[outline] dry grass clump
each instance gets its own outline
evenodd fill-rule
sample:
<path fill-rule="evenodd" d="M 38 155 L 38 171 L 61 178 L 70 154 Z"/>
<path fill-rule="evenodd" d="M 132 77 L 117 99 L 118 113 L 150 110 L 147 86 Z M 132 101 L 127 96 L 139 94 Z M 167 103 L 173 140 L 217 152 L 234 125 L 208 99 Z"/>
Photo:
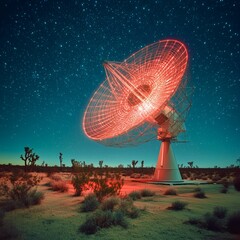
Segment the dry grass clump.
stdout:
<path fill-rule="evenodd" d="M 230 233 L 236 234 L 240 234 L 240 211 L 238 211 L 233 213 L 228 217 L 227 222 L 227 228 Z"/>
<path fill-rule="evenodd" d="M 56 181 L 52 180 L 49 184 L 51 190 L 56 191 L 63 192 L 67 192 L 68 190 L 68 186 L 66 182 L 62 180 Z"/>
<path fill-rule="evenodd" d="M 91 174 L 92 174 L 91 172 L 85 173 L 87 172 L 80 172 L 82 173 L 75 174 L 72 178 L 72 183 L 75 190 L 75 196 L 79 196 L 83 193 L 81 192 L 87 189 L 87 184 L 89 183 Z"/>
<path fill-rule="evenodd" d="M 140 199 L 141 199 L 142 196 L 140 191 L 133 191 L 129 193 L 128 196 L 130 198 L 134 201 Z"/>
<path fill-rule="evenodd" d="M 195 192 L 193 196 L 196 198 L 200 198 L 201 199 L 206 198 L 206 196 L 204 190 L 200 189 L 202 188 L 197 188 L 193 191 Z"/>
<path fill-rule="evenodd" d="M 35 176 L 31 174 L 27 173 L 24 172 L 20 170 L 15 170 L 17 171 L 13 171 L 10 175 L 6 175 L 1 181 L 0 186 L 0 195 L 4 196 L 5 200 L 3 201 L 3 205 L 6 211 L 7 210 L 12 210 L 17 208 L 28 207 L 32 205 L 40 204 L 41 202 L 44 198 L 44 194 L 41 192 L 37 191 L 37 186 L 38 184 L 41 180 L 41 178 L 36 175 Z"/>
<path fill-rule="evenodd" d="M 104 211 L 110 210 L 108 211 L 113 211 L 115 207 L 119 204 L 120 199 L 116 197 L 111 197 L 109 198 L 104 200 L 101 205 L 101 209 Z"/>
<path fill-rule="evenodd" d="M 167 189 L 164 193 L 164 195 L 177 195 L 177 191 L 175 190 L 176 189 L 171 188 Z"/>
<path fill-rule="evenodd" d="M 79 230 L 84 233 L 87 234 L 93 234 L 97 232 L 99 230 L 103 228 L 109 228 L 109 227 L 118 225 L 124 227 L 125 229 L 128 225 L 128 224 L 125 217 L 123 213 L 119 211 L 115 212 L 109 211 L 110 210 L 105 211 L 101 210 L 97 210 L 95 213 L 90 216 L 88 216 L 85 222 L 80 226 Z"/>
<path fill-rule="evenodd" d="M 234 212 L 227 217 L 227 209 L 224 207 L 215 207 L 212 213 L 207 213 L 201 218 L 196 218 L 192 217 L 187 221 L 185 223 L 197 226 L 198 227 L 217 232 L 223 232 L 227 230 L 229 232 L 233 234 L 240 234 L 240 227 L 239 229 L 240 223 L 240 211 Z"/>
<path fill-rule="evenodd" d="M 103 228 L 109 228 L 109 227 L 118 225 L 124 227 L 125 229 L 128 225 L 128 220 L 127 222 L 126 217 L 132 218 L 136 218 L 140 215 L 140 210 L 133 205 L 133 201 L 129 198 L 124 199 L 120 199 L 115 197 L 111 197 L 113 198 L 106 199 L 102 202 L 101 207 L 101 208 L 96 211 L 91 215 L 87 217 L 86 221 L 80 226 L 79 230 L 84 233 L 87 234 L 93 234 L 97 232 L 99 230 Z M 97 200 L 96 196 L 94 200 Z"/>
<path fill-rule="evenodd" d="M 81 207 L 81 211 L 83 212 L 87 212 L 96 210 L 98 207 L 100 203 L 99 202 L 95 194 L 91 194 L 87 195 L 84 199 L 84 201 Z"/>
<path fill-rule="evenodd" d="M 174 203 L 173 201 L 170 207 L 168 207 L 168 209 L 177 211 L 185 209 L 185 208 L 188 204 L 188 203 L 180 201 L 175 201 Z"/>
<path fill-rule="evenodd" d="M 150 197 L 155 195 L 155 192 L 151 190 L 147 189 L 142 189 L 140 192 L 141 196 L 144 197 Z"/>

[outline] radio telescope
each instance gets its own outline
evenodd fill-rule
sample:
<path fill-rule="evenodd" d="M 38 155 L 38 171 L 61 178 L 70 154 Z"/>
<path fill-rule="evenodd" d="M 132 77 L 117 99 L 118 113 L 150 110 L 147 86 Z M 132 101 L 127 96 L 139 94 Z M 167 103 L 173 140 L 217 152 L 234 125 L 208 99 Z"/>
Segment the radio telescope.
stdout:
<path fill-rule="evenodd" d="M 191 104 L 189 100 L 189 90 L 186 85 L 188 80 L 187 75 L 188 52 L 184 44 L 176 40 L 162 40 L 147 46 L 138 51 L 122 62 L 104 62 L 104 66 L 106 74 L 106 79 L 100 86 L 93 95 L 85 111 L 83 119 L 83 129 L 86 136 L 95 141 L 109 146 L 120 147 L 139 144 L 153 139 L 157 139 L 161 141 L 161 145 L 158 159 L 154 175 L 152 181 L 182 181 L 178 167 L 171 148 L 171 142 L 179 141 L 178 136 L 185 131 L 185 119 Z"/>

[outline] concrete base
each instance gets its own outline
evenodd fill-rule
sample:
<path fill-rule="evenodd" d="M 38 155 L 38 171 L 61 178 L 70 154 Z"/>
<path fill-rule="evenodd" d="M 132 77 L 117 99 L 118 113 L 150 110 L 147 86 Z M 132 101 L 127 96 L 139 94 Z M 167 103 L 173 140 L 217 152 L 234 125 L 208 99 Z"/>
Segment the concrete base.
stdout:
<path fill-rule="evenodd" d="M 133 182 L 137 182 L 149 184 L 162 185 L 171 185 L 169 186 L 178 185 L 196 185 L 209 184 L 213 184 L 212 182 L 202 181 L 189 180 L 177 181 L 154 181 L 151 179 L 135 179 L 137 180 L 132 180 Z"/>
<path fill-rule="evenodd" d="M 152 180 L 153 181 L 150 181 L 146 182 L 146 183 L 158 185 L 171 185 L 169 186 L 178 185 L 195 185 L 206 184 L 210 184 L 209 182 L 193 181 L 188 180 L 184 181 L 162 181 L 156 182 Z"/>

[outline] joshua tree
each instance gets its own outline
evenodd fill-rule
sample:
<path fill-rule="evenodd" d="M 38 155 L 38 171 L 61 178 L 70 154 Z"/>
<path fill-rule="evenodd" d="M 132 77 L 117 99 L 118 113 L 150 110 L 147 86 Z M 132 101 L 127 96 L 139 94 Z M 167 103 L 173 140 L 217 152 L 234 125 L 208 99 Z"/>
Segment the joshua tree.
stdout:
<path fill-rule="evenodd" d="M 100 168 L 102 168 L 103 164 L 103 160 L 100 160 L 99 163 Z"/>
<path fill-rule="evenodd" d="M 145 167 L 144 166 L 144 160 L 142 160 L 141 163 L 141 168 Z"/>
<path fill-rule="evenodd" d="M 138 161 L 134 160 L 132 160 L 132 167 L 135 168 L 136 164 L 137 166 Z"/>
<path fill-rule="evenodd" d="M 63 159 L 61 151 L 59 154 L 60 166 L 61 168 L 62 166 L 62 161 Z"/>
<path fill-rule="evenodd" d="M 193 166 L 193 162 L 188 162 L 188 163 L 191 169 Z"/>
<path fill-rule="evenodd" d="M 22 155 L 19 157 L 24 161 L 25 167 L 25 171 L 27 170 L 27 166 L 35 166 L 36 162 L 39 158 L 39 156 L 34 153 L 33 154 L 33 149 L 29 148 L 30 147 L 26 147 L 24 148 L 25 152 L 24 156 Z"/>

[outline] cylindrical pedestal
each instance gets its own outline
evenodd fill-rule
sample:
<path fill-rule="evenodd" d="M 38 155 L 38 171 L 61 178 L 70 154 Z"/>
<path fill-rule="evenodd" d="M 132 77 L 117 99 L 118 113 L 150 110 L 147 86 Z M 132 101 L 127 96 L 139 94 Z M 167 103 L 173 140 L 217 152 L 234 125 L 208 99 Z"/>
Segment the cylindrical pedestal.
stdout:
<path fill-rule="evenodd" d="M 153 179 L 153 181 L 159 181 L 164 182 L 162 181 L 167 181 L 171 182 L 171 181 L 175 182 L 179 181 L 183 181 L 179 171 L 179 169 L 172 150 L 171 145 L 170 139 L 167 139 L 162 141 L 158 158 L 158 160 L 154 174 Z"/>

